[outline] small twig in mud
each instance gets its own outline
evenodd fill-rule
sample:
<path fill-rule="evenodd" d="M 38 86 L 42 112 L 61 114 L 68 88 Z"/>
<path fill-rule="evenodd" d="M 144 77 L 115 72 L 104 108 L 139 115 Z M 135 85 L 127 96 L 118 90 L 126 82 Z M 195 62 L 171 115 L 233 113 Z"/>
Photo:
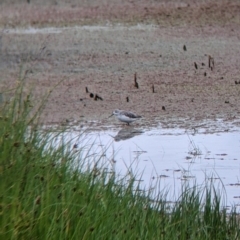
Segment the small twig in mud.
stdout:
<path fill-rule="evenodd" d="M 103 98 L 101 97 L 97 94 L 95 94 L 94 100 L 97 101 L 98 99 L 102 101 L 103 101 Z"/>
<path fill-rule="evenodd" d="M 129 97 L 126 97 L 126 101 L 129 102 Z"/>
<path fill-rule="evenodd" d="M 134 85 L 136 88 L 140 88 L 139 87 L 137 80 L 137 73 L 135 73 L 134 76 Z"/>
<path fill-rule="evenodd" d="M 211 65 L 211 61 L 210 63 L 211 56 L 209 54 L 208 59 L 208 66 L 210 69 Z"/>
<path fill-rule="evenodd" d="M 99 100 L 103 100 L 99 95 L 95 94 L 94 100 L 97 101 L 99 98 Z"/>
<path fill-rule="evenodd" d="M 198 66 L 196 62 L 194 62 L 195 69 L 198 69 Z"/>
<path fill-rule="evenodd" d="M 155 93 L 154 85 L 152 85 L 152 93 Z"/>
<path fill-rule="evenodd" d="M 208 64 L 210 69 L 213 70 L 214 66 L 214 58 L 209 55 L 208 58 Z"/>
<path fill-rule="evenodd" d="M 103 98 L 97 94 L 96 94 L 89 92 L 88 88 L 86 87 L 85 86 L 86 93 L 89 93 L 90 98 L 94 98 L 95 101 L 99 100 L 103 101 Z"/>

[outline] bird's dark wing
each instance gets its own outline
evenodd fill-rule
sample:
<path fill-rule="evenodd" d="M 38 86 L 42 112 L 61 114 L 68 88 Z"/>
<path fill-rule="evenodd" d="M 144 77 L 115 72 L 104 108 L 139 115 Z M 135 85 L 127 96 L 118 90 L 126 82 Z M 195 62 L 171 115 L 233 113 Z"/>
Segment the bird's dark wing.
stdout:
<path fill-rule="evenodd" d="M 122 113 L 126 115 L 127 117 L 132 118 L 141 118 L 141 116 L 139 115 L 137 115 L 131 112 L 123 111 Z"/>

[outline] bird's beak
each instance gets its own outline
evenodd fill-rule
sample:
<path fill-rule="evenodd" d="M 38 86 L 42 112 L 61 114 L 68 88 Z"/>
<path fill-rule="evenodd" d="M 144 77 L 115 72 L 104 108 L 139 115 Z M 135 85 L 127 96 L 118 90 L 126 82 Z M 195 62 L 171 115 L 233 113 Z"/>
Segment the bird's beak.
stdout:
<path fill-rule="evenodd" d="M 111 114 L 108 118 L 112 117 L 114 114 Z"/>

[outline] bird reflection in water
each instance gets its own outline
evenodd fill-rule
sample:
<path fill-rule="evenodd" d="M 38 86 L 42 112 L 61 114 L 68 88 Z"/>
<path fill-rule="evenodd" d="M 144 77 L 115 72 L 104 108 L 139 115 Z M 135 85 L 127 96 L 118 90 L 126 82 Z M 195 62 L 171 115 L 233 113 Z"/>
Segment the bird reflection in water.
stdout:
<path fill-rule="evenodd" d="M 117 142 L 122 140 L 126 140 L 138 135 L 142 134 L 143 132 L 142 130 L 131 128 L 124 128 L 120 130 L 114 138 L 115 141 Z"/>

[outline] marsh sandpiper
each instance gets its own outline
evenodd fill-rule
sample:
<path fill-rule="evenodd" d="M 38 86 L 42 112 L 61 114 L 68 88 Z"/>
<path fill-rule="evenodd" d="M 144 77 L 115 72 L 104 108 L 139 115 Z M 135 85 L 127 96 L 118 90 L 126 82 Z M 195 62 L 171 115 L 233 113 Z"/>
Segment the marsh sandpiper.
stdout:
<path fill-rule="evenodd" d="M 115 109 L 112 114 L 112 115 L 108 116 L 110 117 L 114 115 L 122 122 L 124 122 L 128 124 L 129 125 L 130 123 L 135 121 L 143 117 L 141 116 L 129 111 L 119 110 L 120 109 Z"/>

